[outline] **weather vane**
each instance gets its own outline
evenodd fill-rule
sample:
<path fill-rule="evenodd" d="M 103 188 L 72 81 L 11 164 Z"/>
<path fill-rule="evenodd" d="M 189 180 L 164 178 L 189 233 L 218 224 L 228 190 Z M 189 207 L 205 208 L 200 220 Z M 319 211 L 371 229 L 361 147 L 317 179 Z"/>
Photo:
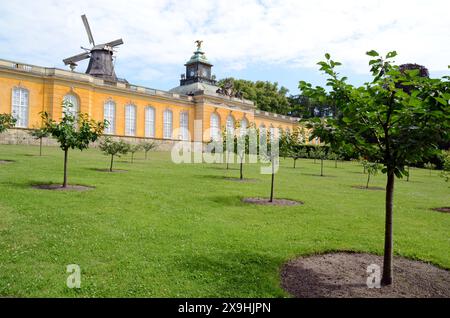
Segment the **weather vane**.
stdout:
<path fill-rule="evenodd" d="M 201 46 L 203 42 L 203 40 L 196 40 L 195 42 L 197 45 L 197 49 L 200 50 L 201 48 Z"/>

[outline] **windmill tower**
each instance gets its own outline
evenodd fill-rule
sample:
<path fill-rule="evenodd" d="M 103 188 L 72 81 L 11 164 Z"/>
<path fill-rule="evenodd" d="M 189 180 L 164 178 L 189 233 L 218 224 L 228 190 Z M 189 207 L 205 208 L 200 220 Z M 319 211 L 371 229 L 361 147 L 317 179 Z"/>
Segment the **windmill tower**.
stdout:
<path fill-rule="evenodd" d="M 64 59 L 63 62 L 70 67 L 73 72 L 78 62 L 89 58 L 90 59 L 86 74 L 106 80 L 111 81 L 118 81 L 114 70 L 113 59 L 114 48 L 123 44 L 123 40 L 120 39 L 102 44 L 96 45 L 87 19 L 86 15 L 82 15 L 82 20 L 86 30 L 92 48 L 88 49 L 82 48 L 86 52 Z"/>

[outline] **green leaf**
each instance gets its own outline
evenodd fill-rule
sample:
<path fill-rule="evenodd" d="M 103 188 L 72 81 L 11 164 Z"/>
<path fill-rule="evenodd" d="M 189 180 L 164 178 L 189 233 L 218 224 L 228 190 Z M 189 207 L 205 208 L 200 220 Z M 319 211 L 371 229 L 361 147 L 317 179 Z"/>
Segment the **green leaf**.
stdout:
<path fill-rule="evenodd" d="M 379 55 L 376 51 L 372 50 L 365 53 L 368 55 L 374 57 L 379 56 Z"/>
<path fill-rule="evenodd" d="M 386 57 L 387 59 L 392 58 L 396 56 L 397 56 L 397 52 L 396 51 L 392 51 L 390 52 L 386 55 Z"/>
<path fill-rule="evenodd" d="M 331 56 L 330 55 L 329 53 L 326 53 L 325 56 L 326 59 L 329 60 Z"/>

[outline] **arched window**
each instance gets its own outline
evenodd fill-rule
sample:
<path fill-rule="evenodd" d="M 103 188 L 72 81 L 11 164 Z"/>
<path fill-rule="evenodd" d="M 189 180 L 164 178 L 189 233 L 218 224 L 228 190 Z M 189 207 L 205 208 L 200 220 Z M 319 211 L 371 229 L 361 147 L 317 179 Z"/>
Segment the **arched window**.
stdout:
<path fill-rule="evenodd" d="M 247 134 L 248 122 L 246 118 L 243 118 L 240 122 L 240 132 L 241 136 Z"/>
<path fill-rule="evenodd" d="M 13 89 L 12 104 L 12 113 L 13 117 L 17 120 L 15 126 L 24 128 L 28 127 L 29 100 L 29 93 L 27 89 L 18 87 Z"/>
<path fill-rule="evenodd" d="M 286 135 L 290 135 L 291 133 L 289 128 L 286 128 L 285 133 L 286 131 Z"/>
<path fill-rule="evenodd" d="M 226 125 L 226 130 L 228 134 L 234 134 L 235 126 L 235 121 L 233 117 L 234 116 L 229 115 L 227 118 Z"/>
<path fill-rule="evenodd" d="M 280 139 L 283 135 L 284 133 L 282 128 L 280 126 L 278 129 L 278 134 L 277 138 Z"/>
<path fill-rule="evenodd" d="M 186 141 L 190 140 L 189 139 L 189 116 L 188 112 L 181 112 L 180 115 L 180 132 L 181 140 Z"/>
<path fill-rule="evenodd" d="M 116 112 L 116 105 L 114 101 L 110 100 L 109 100 L 105 102 L 104 107 L 104 120 L 108 120 L 108 127 L 104 130 L 105 134 L 115 134 L 115 130 Z"/>
<path fill-rule="evenodd" d="M 267 132 L 265 124 L 261 124 L 259 128 L 259 134 L 260 138 L 266 138 L 267 136 Z"/>
<path fill-rule="evenodd" d="M 136 132 L 136 106 L 131 104 L 125 106 L 125 135 L 130 136 L 135 136 Z"/>
<path fill-rule="evenodd" d="M 274 140 L 276 132 L 275 128 L 271 125 L 270 128 L 270 140 Z"/>
<path fill-rule="evenodd" d="M 220 138 L 220 122 L 219 115 L 215 113 L 212 113 L 210 119 L 210 136 L 212 140 L 219 140 Z"/>
<path fill-rule="evenodd" d="M 71 114 L 76 117 L 78 115 L 79 111 L 79 102 L 77 96 L 76 96 L 72 94 L 68 94 L 64 96 L 63 101 L 63 105 L 66 105 L 66 103 L 68 107 L 67 111 Z M 64 109 L 63 111 L 63 117 L 64 115 Z"/>
<path fill-rule="evenodd" d="M 173 114 L 171 110 L 167 109 L 166 109 L 163 114 L 163 138 L 168 139 L 172 139 L 173 125 Z"/>
<path fill-rule="evenodd" d="M 148 137 L 155 137 L 155 110 L 153 107 L 149 106 L 150 107 L 146 107 L 145 112 L 145 136 Z"/>

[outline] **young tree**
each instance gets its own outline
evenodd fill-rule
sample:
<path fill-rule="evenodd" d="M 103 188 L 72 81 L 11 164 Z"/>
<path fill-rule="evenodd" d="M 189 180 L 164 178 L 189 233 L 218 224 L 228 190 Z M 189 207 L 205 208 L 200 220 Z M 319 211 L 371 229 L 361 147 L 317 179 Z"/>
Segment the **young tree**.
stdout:
<path fill-rule="evenodd" d="M 145 153 L 145 160 L 147 160 L 148 155 L 147 155 L 149 151 L 156 149 L 158 145 L 157 144 L 156 142 L 152 141 L 149 141 L 141 143 L 141 146 Z"/>
<path fill-rule="evenodd" d="M 267 144 L 267 151 L 266 153 L 262 153 L 260 154 L 263 160 L 270 162 L 271 166 L 271 189 L 270 193 L 269 202 L 273 202 L 274 196 L 274 192 L 275 172 L 276 172 L 275 168 L 279 163 L 279 147 L 277 146 L 272 145 L 269 140 Z"/>
<path fill-rule="evenodd" d="M 0 133 L 2 133 L 6 131 L 11 128 L 13 128 L 17 120 L 11 115 L 9 114 L 0 114 Z"/>
<path fill-rule="evenodd" d="M 111 156 L 109 172 L 113 172 L 113 169 L 114 157 L 117 156 L 119 157 L 128 153 L 129 149 L 129 145 L 125 143 L 125 142 L 121 140 L 119 141 L 115 141 L 110 138 L 111 137 L 107 137 L 100 143 L 99 147 L 102 152 L 106 155 L 110 155 Z"/>
<path fill-rule="evenodd" d="M 304 147 L 300 146 L 293 146 L 289 151 L 289 157 L 293 159 L 294 163 L 293 164 L 293 168 L 296 168 L 296 161 L 301 158 L 307 158 L 308 154 L 306 149 Z"/>
<path fill-rule="evenodd" d="M 326 157 L 326 153 L 322 146 L 317 146 L 312 150 L 311 150 L 310 154 L 314 159 L 314 163 L 316 163 L 316 159 L 320 159 L 321 163 L 321 172 L 320 176 L 323 176 L 323 162 Z"/>
<path fill-rule="evenodd" d="M 387 174 L 385 209 L 386 213 L 384 257 L 382 280 L 382 285 L 390 285 L 393 281 L 392 267 L 393 253 L 393 201 L 395 177 L 401 177 L 406 174 L 405 165 L 409 162 L 417 162 L 437 151 L 437 141 L 450 140 L 450 108 L 449 104 L 450 94 L 449 75 L 438 80 L 420 76 L 420 70 L 414 69 L 401 70 L 392 60 L 397 52 L 391 52 L 383 59 L 375 50 L 366 53 L 373 58 L 370 62 L 373 80 L 360 87 L 355 87 L 347 83 L 347 78 L 339 76 L 335 69 L 340 63 L 332 60 L 329 54 L 325 55 L 326 60 L 318 63 L 323 71 L 328 75 L 328 91 L 321 87 L 315 87 L 302 81 L 299 86 L 303 93 L 325 101 L 330 100 L 337 108 L 338 116 L 326 120 L 314 119 L 311 126 L 314 131 L 314 135 L 320 137 L 323 141 L 341 145 L 351 146 L 370 161 L 383 163 L 384 167 L 382 172 Z M 403 90 L 407 87 L 408 91 Z"/>
<path fill-rule="evenodd" d="M 341 158 L 339 154 L 335 152 L 330 152 L 328 155 L 328 159 L 331 160 L 333 160 L 335 163 L 335 168 L 337 168 L 337 164 L 339 159 Z"/>
<path fill-rule="evenodd" d="M 141 145 L 137 144 L 135 145 L 129 145 L 129 150 L 128 150 L 131 154 L 131 163 L 135 162 L 134 161 L 134 154 L 139 151 L 141 150 Z"/>
<path fill-rule="evenodd" d="M 424 164 L 424 168 L 425 168 L 429 170 L 430 177 L 432 173 L 432 170 L 436 169 L 436 165 L 430 162 L 428 162 Z"/>
<path fill-rule="evenodd" d="M 45 138 L 49 136 L 50 135 L 48 131 L 47 131 L 43 128 L 39 128 L 41 129 L 35 129 L 30 132 L 30 134 L 34 139 L 39 140 L 39 156 L 42 156 L 42 146 L 43 138 Z"/>
<path fill-rule="evenodd" d="M 442 154 L 442 158 L 444 162 L 443 165 L 443 169 L 441 173 L 441 178 L 442 176 L 447 183 L 450 179 L 450 151 L 443 151 Z"/>
<path fill-rule="evenodd" d="M 372 176 L 376 176 L 378 173 L 383 167 L 381 164 L 377 163 L 373 163 L 367 162 L 366 167 L 367 174 L 368 176 L 366 185 L 366 189 L 370 188 L 369 187 L 370 177 Z"/>
<path fill-rule="evenodd" d="M 75 115 L 70 111 L 73 107 L 72 103 L 68 101 L 63 101 L 63 117 L 59 123 L 53 120 L 47 112 L 42 112 L 41 115 L 43 122 L 43 130 L 47 132 L 56 139 L 60 145 L 60 147 L 64 152 L 64 171 L 63 188 L 67 188 L 68 182 L 67 177 L 68 155 L 69 149 L 74 149 L 76 148 L 80 150 L 87 149 L 90 142 L 95 142 L 102 134 L 107 123 L 106 121 L 97 122 L 89 118 L 88 114 L 81 114 Z"/>

